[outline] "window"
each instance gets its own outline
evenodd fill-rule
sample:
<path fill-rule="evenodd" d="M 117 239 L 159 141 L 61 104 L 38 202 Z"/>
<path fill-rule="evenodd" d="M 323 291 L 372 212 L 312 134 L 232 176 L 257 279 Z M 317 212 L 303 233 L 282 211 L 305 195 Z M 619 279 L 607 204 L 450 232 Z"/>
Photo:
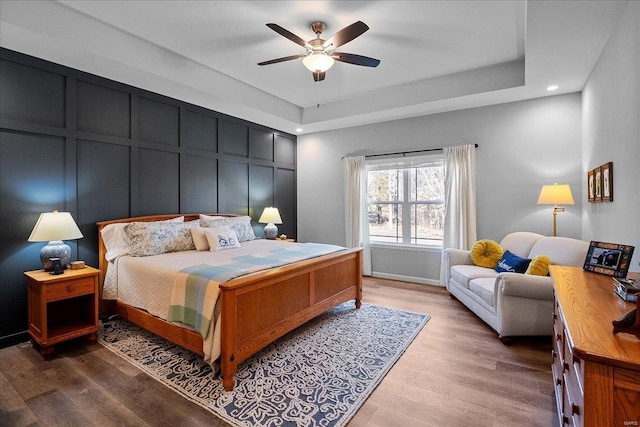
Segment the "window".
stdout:
<path fill-rule="evenodd" d="M 367 185 L 369 232 L 371 242 L 378 242 L 429 245 L 442 245 L 444 218 L 444 170 L 442 153 L 434 155 L 367 161 Z"/>

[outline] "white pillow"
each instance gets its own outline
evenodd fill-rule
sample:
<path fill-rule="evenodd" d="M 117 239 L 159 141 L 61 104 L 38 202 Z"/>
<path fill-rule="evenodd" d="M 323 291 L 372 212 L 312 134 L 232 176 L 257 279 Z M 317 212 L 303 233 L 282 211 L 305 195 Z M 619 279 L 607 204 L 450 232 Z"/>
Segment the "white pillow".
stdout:
<path fill-rule="evenodd" d="M 194 227 L 190 229 L 195 247 L 197 251 L 208 251 L 210 248 L 207 238 L 205 234 L 205 229 L 201 227 Z"/>
<path fill-rule="evenodd" d="M 124 230 L 124 226 L 128 223 L 115 223 L 105 226 L 101 231 L 102 239 L 106 249 L 105 258 L 107 261 L 111 262 L 121 255 L 125 255 L 129 253 L 130 241 Z"/>
<path fill-rule="evenodd" d="M 205 228 L 204 232 L 210 247 L 211 252 L 235 248 L 239 248 L 240 246 L 236 232 L 229 227 L 219 227 L 215 228 Z"/>
<path fill-rule="evenodd" d="M 101 231 L 102 239 L 106 249 L 105 258 L 107 261 L 111 262 L 120 256 L 130 254 L 130 240 L 123 228 L 129 223 L 115 223 L 105 226 Z M 179 216 L 172 219 L 156 222 L 176 222 L 180 223 L 184 222 L 184 216 Z"/>

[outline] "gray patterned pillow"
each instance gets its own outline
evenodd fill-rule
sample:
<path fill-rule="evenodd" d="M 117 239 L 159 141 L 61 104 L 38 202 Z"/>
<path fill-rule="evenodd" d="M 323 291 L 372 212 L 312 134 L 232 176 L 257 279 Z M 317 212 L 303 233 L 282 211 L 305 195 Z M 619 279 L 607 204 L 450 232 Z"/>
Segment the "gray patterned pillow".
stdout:
<path fill-rule="evenodd" d="M 190 228 L 198 225 L 198 220 L 193 221 L 179 223 L 157 222 L 133 222 L 125 226 L 125 232 L 131 241 L 130 246 L 130 256 L 145 256 L 156 255 L 169 252 L 185 251 L 196 249 L 191 234 Z"/>
<path fill-rule="evenodd" d="M 214 219 L 200 219 L 200 227 L 213 227 L 228 226 L 236 232 L 239 242 L 254 240 L 255 236 L 251 224 L 251 217 L 247 216 L 240 216 L 236 217 L 222 217 Z"/>

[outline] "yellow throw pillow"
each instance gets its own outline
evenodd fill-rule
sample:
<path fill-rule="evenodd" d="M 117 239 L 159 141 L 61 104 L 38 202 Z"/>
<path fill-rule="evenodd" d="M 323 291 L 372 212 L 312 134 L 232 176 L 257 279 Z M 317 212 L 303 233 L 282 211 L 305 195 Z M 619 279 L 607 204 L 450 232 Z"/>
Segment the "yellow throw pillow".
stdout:
<path fill-rule="evenodd" d="M 525 273 L 525 274 L 532 275 L 544 276 L 548 275 L 548 271 L 550 264 L 551 266 L 551 261 L 549 257 L 545 255 L 538 255 L 532 259 Z"/>
<path fill-rule="evenodd" d="M 471 250 L 470 256 L 473 263 L 478 266 L 494 269 L 497 265 L 503 255 L 503 250 L 498 243 L 492 240 L 484 239 L 485 240 L 480 240 L 475 243 Z"/>

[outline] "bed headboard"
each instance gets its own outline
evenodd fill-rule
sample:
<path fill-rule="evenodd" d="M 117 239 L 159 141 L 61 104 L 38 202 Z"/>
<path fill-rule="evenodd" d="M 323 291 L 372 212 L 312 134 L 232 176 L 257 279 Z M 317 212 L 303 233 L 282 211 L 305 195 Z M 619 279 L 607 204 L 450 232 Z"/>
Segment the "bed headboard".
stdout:
<path fill-rule="evenodd" d="M 199 214 L 163 214 L 161 215 L 151 215 L 117 219 L 98 222 L 96 223 L 98 228 L 99 260 L 99 268 L 100 272 L 99 277 L 99 291 L 100 301 L 102 301 L 102 292 L 106 273 L 108 265 L 108 261 L 105 259 L 106 249 L 102 238 L 101 231 L 106 225 L 117 223 L 142 222 L 162 221 L 172 219 L 177 217 L 184 216 L 184 222 L 199 219 Z M 205 215 L 232 217 L 240 215 L 232 214 L 208 213 Z"/>

